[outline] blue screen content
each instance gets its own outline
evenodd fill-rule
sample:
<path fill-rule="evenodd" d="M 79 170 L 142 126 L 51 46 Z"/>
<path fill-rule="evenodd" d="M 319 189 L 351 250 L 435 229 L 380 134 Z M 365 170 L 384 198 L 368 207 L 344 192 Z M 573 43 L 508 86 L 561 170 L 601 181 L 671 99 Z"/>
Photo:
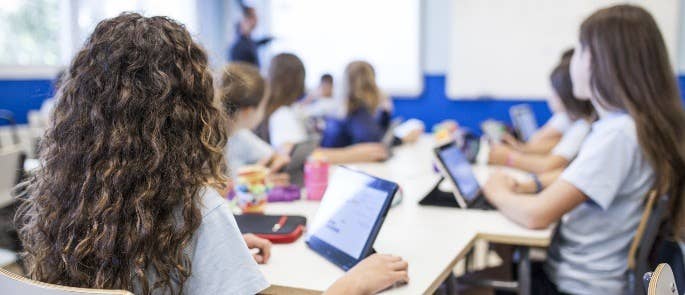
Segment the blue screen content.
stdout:
<path fill-rule="evenodd" d="M 447 148 L 442 149 L 439 153 L 444 165 L 451 177 L 459 188 L 459 190 L 465 200 L 469 202 L 476 198 L 480 189 L 478 182 L 473 172 L 471 165 L 460 150 L 454 145 Z"/>

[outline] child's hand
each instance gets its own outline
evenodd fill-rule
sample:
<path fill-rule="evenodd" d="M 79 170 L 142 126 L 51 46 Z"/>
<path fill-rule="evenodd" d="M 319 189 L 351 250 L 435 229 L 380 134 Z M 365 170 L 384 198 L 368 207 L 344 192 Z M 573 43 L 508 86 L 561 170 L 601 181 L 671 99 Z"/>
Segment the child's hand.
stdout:
<path fill-rule="evenodd" d="M 391 255 L 379 254 L 374 254 L 361 261 L 354 267 L 348 271 L 346 275 L 335 283 L 330 290 L 345 290 L 347 294 L 375 294 L 392 286 L 397 283 L 409 283 L 408 270 L 408 263 L 400 257 Z M 329 292 L 333 294 L 338 292 Z"/>
<path fill-rule="evenodd" d="M 266 182 L 274 185 L 275 186 L 286 186 L 290 185 L 290 175 L 286 173 L 269 173 L 266 178 Z"/>
<path fill-rule="evenodd" d="M 253 234 L 244 234 L 243 237 L 247 245 L 248 249 L 253 250 L 258 250 L 257 252 L 252 254 L 255 261 L 259 264 L 263 264 L 267 263 L 270 257 L 271 253 L 271 249 L 272 245 L 270 241 L 259 237 Z"/>
<path fill-rule="evenodd" d="M 507 146 L 499 144 L 492 144 L 490 148 L 489 154 L 489 158 L 488 163 L 496 165 L 506 165 L 508 161 L 512 149 Z"/>
<path fill-rule="evenodd" d="M 483 187 L 483 191 L 487 199 L 491 200 L 506 193 L 515 191 L 517 184 L 516 180 L 508 174 L 501 171 L 496 171 L 491 173 L 487 182 Z"/>

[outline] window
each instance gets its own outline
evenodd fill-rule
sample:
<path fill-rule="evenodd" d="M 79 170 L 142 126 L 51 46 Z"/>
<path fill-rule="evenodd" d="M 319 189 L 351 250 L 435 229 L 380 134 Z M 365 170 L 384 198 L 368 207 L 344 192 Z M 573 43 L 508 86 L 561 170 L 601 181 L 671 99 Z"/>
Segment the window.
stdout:
<path fill-rule="evenodd" d="M 55 66 L 60 64 L 60 50 L 59 29 L 60 25 L 59 12 L 59 0 L 34 0 L 30 1 L 16 0 L 2 0 L 0 4 L 0 65 L 22 66 L 39 65 Z"/>

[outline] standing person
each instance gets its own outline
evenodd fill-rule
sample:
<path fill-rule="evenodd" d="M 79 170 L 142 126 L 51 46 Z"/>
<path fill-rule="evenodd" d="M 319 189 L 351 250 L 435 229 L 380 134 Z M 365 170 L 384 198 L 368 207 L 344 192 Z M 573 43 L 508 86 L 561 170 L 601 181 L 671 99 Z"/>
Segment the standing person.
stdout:
<path fill-rule="evenodd" d="M 41 157 L 42 166 L 24 185 L 25 199 L 17 215 L 20 237 L 25 247 L 24 260 L 30 277 L 43 282 L 68 286 L 107 289 L 124 289 L 139 294 L 257 294 L 269 286 L 256 263 L 268 261 L 268 244 L 252 236 L 241 236 L 228 202 L 215 190 L 226 186 L 223 151 L 227 138 L 226 119 L 216 105 L 207 56 L 182 25 L 165 17 L 147 17 L 127 13 L 99 23 L 73 61 L 56 106 L 51 126 L 42 142 Z M 375 255 L 365 259 L 329 287 L 328 294 L 375 294 L 399 281 L 407 281 L 407 264 L 397 256 Z M 259 248 L 264 256 L 252 258 L 248 247 Z"/>
<path fill-rule="evenodd" d="M 242 18 L 236 27 L 237 31 L 237 38 L 229 51 L 229 61 L 241 61 L 249 63 L 259 67 L 260 64 L 258 51 L 259 47 L 268 44 L 273 38 L 268 37 L 257 40 L 252 39 L 252 34 L 258 23 L 258 19 L 256 11 L 253 7 L 246 6 L 242 6 Z"/>
<path fill-rule="evenodd" d="M 506 174 L 494 173 L 484 187 L 484 193 L 488 200 L 506 216 L 514 221 L 531 228 L 545 228 L 556 222 L 561 222 L 548 250 L 547 259 L 543 267 L 534 269 L 532 290 L 539 294 L 623 294 L 630 288 L 627 279 L 629 247 L 634 237 L 644 209 L 644 202 L 649 190 L 653 190 L 660 196 L 669 195 L 671 203 L 665 220 L 671 224 L 673 237 L 682 242 L 685 225 L 684 205 L 685 177 L 685 113 L 664 40 L 654 18 L 645 9 L 630 5 L 618 5 L 596 11 L 581 24 L 578 42 L 570 66 L 574 95 L 580 98 L 589 98 L 599 115 L 577 157 L 555 182 L 538 194 L 533 195 L 514 193 L 515 181 Z"/>

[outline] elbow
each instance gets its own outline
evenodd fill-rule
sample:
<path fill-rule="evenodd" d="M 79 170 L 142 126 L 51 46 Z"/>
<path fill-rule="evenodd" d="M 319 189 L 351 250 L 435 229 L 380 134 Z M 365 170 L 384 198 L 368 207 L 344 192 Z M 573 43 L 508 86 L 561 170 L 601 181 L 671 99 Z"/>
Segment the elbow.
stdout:
<path fill-rule="evenodd" d="M 526 218 L 524 219 L 523 224 L 526 228 L 534 230 L 538 230 L 545 229 L 552 225 L 555 222 L 542 214 L 528 214 Z"/>

